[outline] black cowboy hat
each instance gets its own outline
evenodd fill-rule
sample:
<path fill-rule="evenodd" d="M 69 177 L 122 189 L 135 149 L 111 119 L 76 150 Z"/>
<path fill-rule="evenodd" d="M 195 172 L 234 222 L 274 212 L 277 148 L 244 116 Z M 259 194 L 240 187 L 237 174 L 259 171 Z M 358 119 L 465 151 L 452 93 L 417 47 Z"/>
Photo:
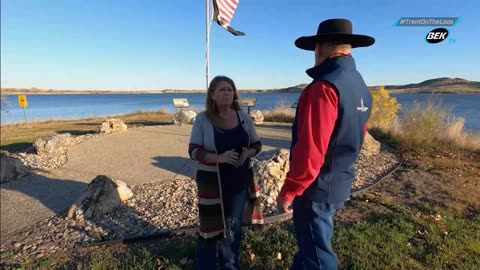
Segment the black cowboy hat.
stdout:
<path fill-rule="evenodd" d="M 347 19 L 330 19 L 324 21 L 320 23 L 317 30 L 317 34 L 313 36 L 305 36 L 298 38 L 295 42 L 296 47 L 306 50 L 314 51 L 317 42 L 326 41 L 337 41 L 342 43 L 351 44 L 352 48 L 361 47 L 367 47 L 372 45 L 376 41 L 373 37 L 365 35 L 356 34 L 352 34 L 352 23 Z"/>

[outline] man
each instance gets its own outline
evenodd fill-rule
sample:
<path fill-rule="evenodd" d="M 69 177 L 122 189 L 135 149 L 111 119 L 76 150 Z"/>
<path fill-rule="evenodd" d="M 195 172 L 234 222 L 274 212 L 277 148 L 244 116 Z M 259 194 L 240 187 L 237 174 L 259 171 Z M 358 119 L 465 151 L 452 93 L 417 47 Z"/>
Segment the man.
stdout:
<path fill-rule="evenodd" d="M 346 19 L 330 19 L 320 23 L 316 35 L 297 38 L 295 44 L 298 48 L 315 52 L 315 66 L 305 72 L 314 79 L 304 90 L 299 98 L 292 130 L 292 139 L 290 155 L 290 170 L 277 199 L 279 212 L 293 213 L 293 219 L 299 252 L 294 257 L 292 269 L 337 269 L 337 257 L 332 248 L 333 216 L 349 197 L 355 176 L 353 165 L 357 158 L 361 149 L 366 131 L 366 126 L 372 101 L 369 91 L 361 75 L 356 68 L 355 62 L 351 54 L 351 48 L 371 46 L 375 41 L 371 36 L 352 34 L 352 23 Z"/>

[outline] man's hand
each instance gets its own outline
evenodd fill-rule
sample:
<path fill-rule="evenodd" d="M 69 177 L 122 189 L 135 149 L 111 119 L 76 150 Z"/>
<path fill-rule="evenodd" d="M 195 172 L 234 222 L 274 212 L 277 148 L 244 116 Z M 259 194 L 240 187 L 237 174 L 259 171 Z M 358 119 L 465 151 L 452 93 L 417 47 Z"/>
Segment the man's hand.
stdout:
<path fill-rule="evenodd" d="M 285 201 L 281 196 L 278 196 L 277 199 L 277 203 L 278 211 L 281 213 L 289 213 L 289 214 L 293 212 L 293 210 L 289 208 L 291 206 L 292 202 Z"/>

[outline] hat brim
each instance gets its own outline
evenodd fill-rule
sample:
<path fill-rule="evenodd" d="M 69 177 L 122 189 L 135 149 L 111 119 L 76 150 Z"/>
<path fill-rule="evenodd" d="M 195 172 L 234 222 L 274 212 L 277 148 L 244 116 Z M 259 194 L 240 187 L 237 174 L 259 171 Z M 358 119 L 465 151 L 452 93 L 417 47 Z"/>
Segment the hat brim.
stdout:
<path fill-rule="evenodd" d="M 296 47 L 305 50 L 314 51 L 316 46 L 317 42 L 325 41 L 329 41 L 333 40 L 345 42 L 347 44 L 351 44 L 352 48 L 363 47 L 367 47 L 372 45 L 375 43 L 375 39 L 373 37 L 365 35 L 354 34 L 336 33 L 319 35 L 309 36 L 305 36 L 298 38 L 295 42 Z"/>

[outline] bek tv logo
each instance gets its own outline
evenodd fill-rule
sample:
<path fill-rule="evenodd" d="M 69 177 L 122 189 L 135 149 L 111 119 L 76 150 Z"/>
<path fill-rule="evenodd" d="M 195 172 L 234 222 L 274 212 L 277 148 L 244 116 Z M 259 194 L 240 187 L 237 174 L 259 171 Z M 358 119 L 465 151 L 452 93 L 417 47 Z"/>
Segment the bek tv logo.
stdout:
<path fill-rule="evenodd" d="M 442 42 L 443 41 L 447 38 L 449 33 L 447 29 L 443 28 L 436 28 L 428 33 L 426 37 L 426 41 L 433 44 Z"/>

